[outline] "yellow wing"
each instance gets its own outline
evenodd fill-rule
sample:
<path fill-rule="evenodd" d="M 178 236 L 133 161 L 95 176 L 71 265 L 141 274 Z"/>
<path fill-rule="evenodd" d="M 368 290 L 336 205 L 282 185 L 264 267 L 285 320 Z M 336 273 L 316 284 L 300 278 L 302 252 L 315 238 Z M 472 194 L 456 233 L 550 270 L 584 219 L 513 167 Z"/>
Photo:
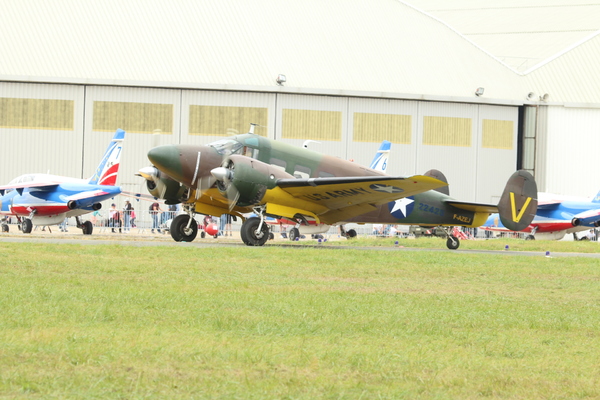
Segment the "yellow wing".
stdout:
<path fill-rule="evenodd" d="M 319 216 L 322 221 L 329 224 L 371 211 L 377 206 L 397 199 L 410 196 L 447 185 L 447 183 L 428 176 L 417 175 L 408 178 L 380 176 L 331 178 L 293 179 L 278 180 L 277 188 L 286 193 L 288 197 L 283 195 L 274 189 L 267 203 L 267 207 L 272 203 L 280 204 L 287 208 L 291 208 L 302 214 Z"/>

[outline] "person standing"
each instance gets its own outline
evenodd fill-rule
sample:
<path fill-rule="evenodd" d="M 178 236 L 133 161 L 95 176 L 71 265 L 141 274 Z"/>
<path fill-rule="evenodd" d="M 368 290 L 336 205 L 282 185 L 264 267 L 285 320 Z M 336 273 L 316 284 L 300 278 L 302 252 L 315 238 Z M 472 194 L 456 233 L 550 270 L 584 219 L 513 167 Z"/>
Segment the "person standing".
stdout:
<path fill-rule="evenodd" d="M 155 229 L 156 229 L 158 233 L 161 233 L 160 224 L 160 215 L 163 211 L 158 202 L 154 202 L 150 207 L 150 212 L 152 219 L 152 227 L 151 231 L 153 234 Z"/>
<path fill-rule="evenodd" d="M 111 228 L 111 232 L 115 234 L 115 227 L 119 227 L 119 233 L 121 233 L 122 232 L 121 227 L 121 213 L 116 208 L 116 204 L 112 203 L 110 211 L 109 209 L 109 225 Z"/>
<path fill-rule="evenodd" d="M 123 218 L 124 232 L 128 233 L 130 231 L 131 227 L 131 215 L 133 208 L 131 204 L 128 200 L 125 200 L 125 205 L 123 209 Z"/>

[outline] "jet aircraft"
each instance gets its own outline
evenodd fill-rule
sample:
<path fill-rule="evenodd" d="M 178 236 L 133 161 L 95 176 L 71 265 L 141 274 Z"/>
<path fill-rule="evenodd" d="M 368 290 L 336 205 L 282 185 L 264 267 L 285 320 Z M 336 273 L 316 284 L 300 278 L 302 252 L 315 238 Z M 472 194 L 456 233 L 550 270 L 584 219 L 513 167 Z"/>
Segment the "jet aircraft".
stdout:
<path fill-rule="evenodd" d="M 154 147 L 147 155 L 153 166 L 140 169 L 139 174 L 146 179 L 148 189 L 153 196 L 164 199 L 167 204 L 182 203 L 186 213 L 178 216 L 172 222 L 170 233 L 175 241 L 193 241 L 197 234 L 197 223 L 193 222 L 195 213 L 219 216 L 225 213 L 244 218 L 240 233 L 245 245 L 261 246 L 269 239 L 269 229 L 264 219 L 268 216 L 298 221 L 298 225 L 289 235 L 325 233 L 331 226 L 349 223 L 380 223 L 441 226 L 445 229 L 448 248 L 457 249 L 460 241 L 450 233 L 453 226 L 477 227 L 484 223 L 489 214 L 499 212 L 504 224 L 518 231 L 529 225 L 537 207 L 537 187 L 532 176 L 524 171 L 517 171 L 509 180 L 498 205 L 457 201 L 447 195 L 447 183 L 443 175 L 431 170 L 429 174 L 406 177 L 394 177 L 358 164 L 253 134 L 249 133 L 226 138 L 204 146 L 190 145 L 169 145 Z M 350 238 L 357 234 L 353 229 L 345 233 Z M 244 219 L 246 213 L 255 213 L 255 217 Z"/>
<path fill-rule="evenodd" d="M 540 239 L 545 240 L 560 240 L 564 238 L 565 234 L 572 233 L 577 240 L 576 233 L 599 227 L 600 227 L 600 192 L 592 199 L 575 198 L 546 193 L 539 193 L 539 202 L 537 211 L 531 223 L 521 231 L 528 233 L 525 238 L 528 240 Z M 488 231 L 506 232 L 511 231 L 501 223 L 497 214 L 492 214 L 481 228 Z"/>
<path fill-rule="evenodd" d="M 81 222 L 80 216 L 101 208 L 101 202 L 120 194 L 122 188 L 115 186 L 120 162 L 120 158 L 125 131 L 119 129 L 115 133 L 98 166 L 93 176 L 88 179 L 81 179 L 45 174 L 28 174 L 17 177 L 8 184 L 0 187 L 0 214 L 8 216 L 16 216 L 20 224 L 20 228 L 23 233 L 31 233 L 33 225 L 45 226 L 59 224 L 69 217 L 75 217 L 78 228 L 82 229 L 83 234 L 91 235 L 94 227 L 90 221 Z M 8 231 L 8 224 L 2 224 L 2 231 Z"/>

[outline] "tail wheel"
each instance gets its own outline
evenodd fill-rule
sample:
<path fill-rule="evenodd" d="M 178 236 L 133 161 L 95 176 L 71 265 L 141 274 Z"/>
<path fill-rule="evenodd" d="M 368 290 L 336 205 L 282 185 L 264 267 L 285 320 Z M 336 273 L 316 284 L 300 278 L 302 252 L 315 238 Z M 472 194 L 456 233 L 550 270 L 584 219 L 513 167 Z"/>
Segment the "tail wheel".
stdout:
<path fill-rule="evenodd" d="M 33 225 L 31 220 L 27 218 L 24 218 L 21 224 L 21 229 L 23 233 L 31 233 L 32 231 Z"/>
<path fill-rule="evenodd" d="M 447 244 L 448 249 L 454 250 L 458 249 L 458 248 L 460 244 L 459 239 L 455 236 L 452 235 L 448 237 L 447 241 L 446 245 Z"/>
<path fill-rule="evenodd" d="M 260 231 L 256 231 L 261 223 L 261 219 L 257 217 L 253 217 L 246 220 L 243 224 L 240 232 L 242 240 L 246 245 L 251 246 L 260 246 L 264 245 L 269 238 L 269 229 L 266 223 L 262 223 Z"/>
<path fill-rule="evenodd" d="M 198 232 L 198 227 L 196 221 L 192 219 L 192 223 L 190 225 L 188 229 L 187 225 L 191 217 L 186 214 L 182 214 L 175 217 L 172 221 L 170 227 L 170 233 L 173 239 L 178 242 L 184 241 L 189 242 L 193 241 L 196 237 Z"/>

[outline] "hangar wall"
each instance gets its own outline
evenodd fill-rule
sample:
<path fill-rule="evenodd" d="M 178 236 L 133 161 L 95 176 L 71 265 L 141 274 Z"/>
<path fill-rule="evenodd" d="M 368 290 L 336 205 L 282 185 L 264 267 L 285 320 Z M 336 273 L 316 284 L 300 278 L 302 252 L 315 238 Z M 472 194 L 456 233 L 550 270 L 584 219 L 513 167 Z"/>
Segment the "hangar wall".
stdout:
<path fill-rule="evenodd" d="M 441 102 L 247 92 L 105 86 L 14 83 L 1 82 L 0 90 L 0 136 L 6 149 L 17 156 L 6 158 L 0 171 L 0 182 L 6 182 L 23 173 L 44 172 L 77 177 L 91 176 L 102 153 L 115 130 L 121 128 L 127 131 L 119 179 L 124 190 L 145 192 L 143 179 L 134 175 L 138 169 L 149 164 L 145 153 L 156 145 L 179 143 L 205 144 L 227 135 L 247 132 L 250 123 L 257 123 L 256 133 L 299 146 L 308 138 L 320 143 L 309 143 L 310 149 L 368 165 L 382 140 L 390 140 L 393 144 L 388 173 L 396 175 L 420 174 L 432 168 L 441 170 L 449 180 L 451 194 L 459 199 L 485 202 L 496 201 L 502 192 L 505 181 L 516 168 L 518 107 Z"/>
<path fill-rule="evenodd" d="M 543 106 L 538 119 L 538 131 L 540 135 L 536 152 L 536 177 L 540 191 L 569 196 L 575 196 L 588 197 L 595 196 L 600 189 L 600 179 L 595 172 L 597 168 L 595 162 L 597 154 L 596 150 L 600 148 L 600 108 L 572 108 L 560 106 Z"/>

